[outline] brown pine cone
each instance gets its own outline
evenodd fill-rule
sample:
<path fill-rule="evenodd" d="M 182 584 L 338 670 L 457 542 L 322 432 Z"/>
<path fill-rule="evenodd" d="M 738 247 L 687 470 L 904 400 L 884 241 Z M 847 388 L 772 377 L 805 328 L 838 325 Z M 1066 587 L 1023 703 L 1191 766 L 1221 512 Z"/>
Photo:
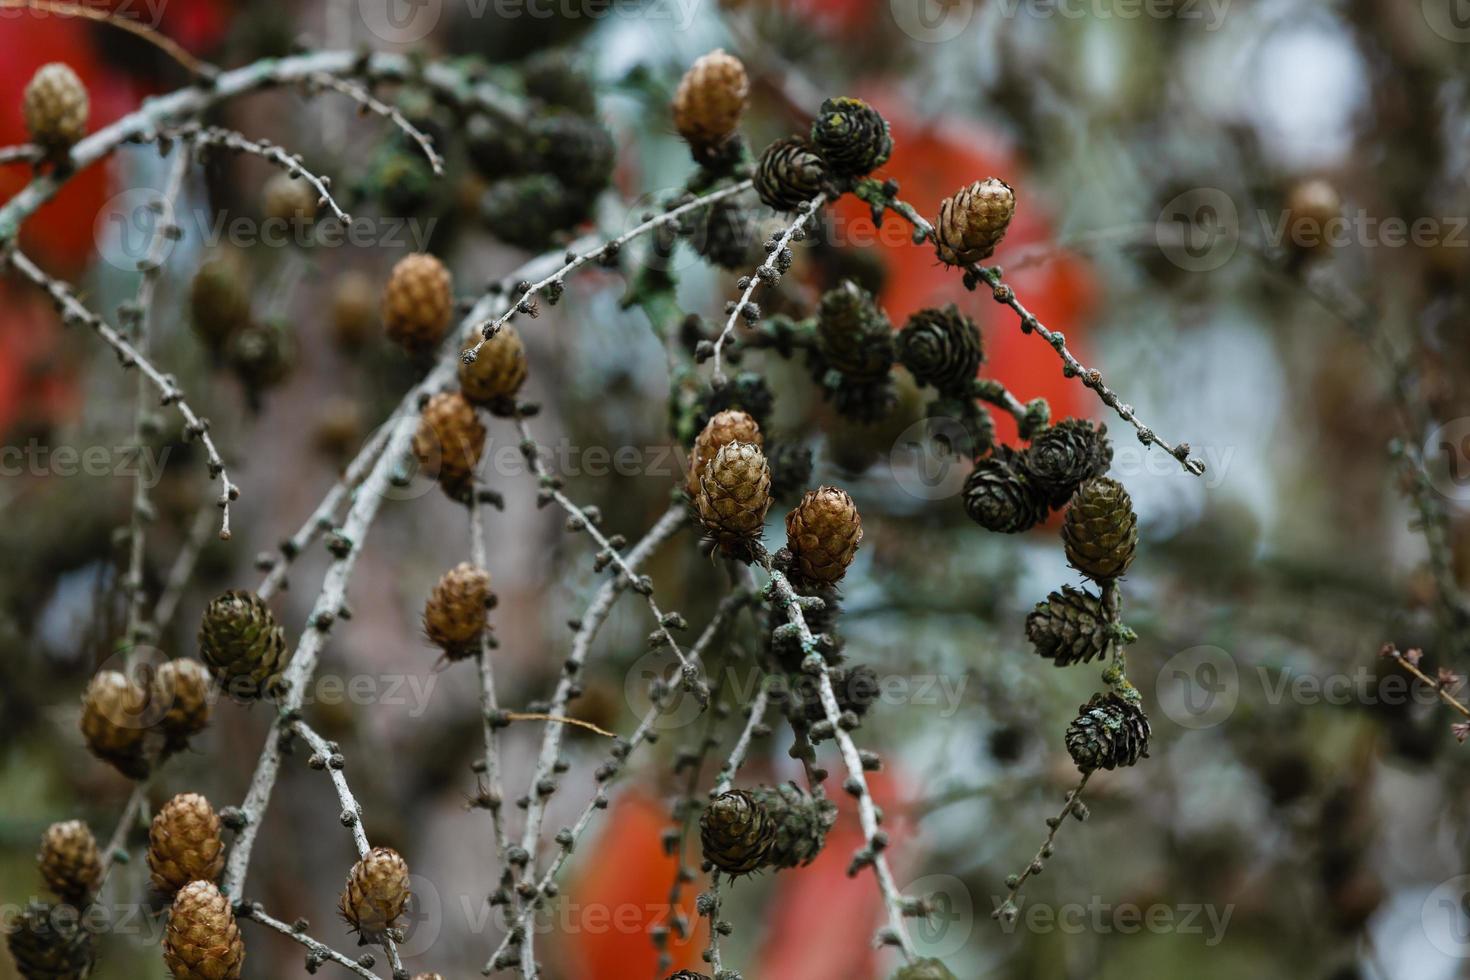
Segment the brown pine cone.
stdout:
<path fill-rule="evenodd" d="M 473 403 L 487 407 L 496 414 L 508 415 L 513 413 L 515 397 L 527 378 L 528 368 L 523 342 L 512 325 L 506 324 L 501 327 L 494 337 L 485 342 L 471 363 L 461 359 L 458 373 L 462 394 Z"/>
<path fill-rule="evenodd" d="M 94 676 L 84 696 L 80 728 L 89 749 L 94 755 L 112 765 L 131 779 L 145 779 L 151 768 L 148 748 L 149 694 L 143 687 L 117 671 L 103 671 Z"/>
<path fill-rule="evenodd" d="M 991 256 L 1004 235 L 1015 211 L 1015 197 L 1011 186 L 993 176 L 961 189 L 941 203 L 938 219 L 935 223 L 935 233 L 939 256 L 946 264 L 958 265 L 980 261 Z"/>
<path fill-rule="evenodd" d="M 201 619 L 198 640 L 201 657 L 223 689 L 231 696 L 243 700 L 259 699 L 271 694 L 292 653 L 283 632 L 266 602 L 252 591 L 232 589 L 215 598 L 207 607 Z"/>
<path fill-rule="evenodd" d="M 342 914 L 359 936 L 360 945 L 380 943 L 402 913 L 411 894 L 408 867 L 403 858 L 393 849 L 380 847 L 373 849 L 355 864 L 349 875 L 339 903 Z"/>
<path fill-rule="evenodd" d="M 681 79 L 672 101 L 674 123 L 679 133 L 691 146 L 696 160 L 702 161 L 734 135 L 748 104 L 749 82 L 744 66 L 739 60 L 719 48 L 698 58 Z"/>
<path fill-rule="evenodd" d="M 763 203 L 777 211 L 793 212 L 817 196 L 829 179 L 826 165 L 815 149 L 801 135 L 777 139 L 767 146 L 759 158 L 754 179 L 754 188 Z"/>
<path fill-rule="evenodd" d="M 212 882 L 200 880 L 187 884 L 174 897 L 164 941 L 164 962 L 175 980 L 239 980 L 246 952 L 230 902 Z"/>
<path fill-rule="evenodd" d="M 733 409 L 718 412 L 710 418 L 696 438 L 690 454 L 690 468 L 685 488 L 692 499 L 698 495 L 700 478 L 704 470 L 723 446 L 736 442 L 748 443 L 760 447 L 764 446 L 761 430 L 754 417 L 744 411 Z"/>
<path fill-rule="evenodd" d="M 424 609 L 423 624 L 429 639 L 443 650 L 451 662 L 479 654 L 481 637 L 488 625 L 487 609 L 492 595 L 490 588 L 491 579 L 488 572 L 465 561 L 445 573 L 433 589 Z"/>
<path fill-rule="evenodd" d="M 306 179 L 293 176 L 287 173 L 278 173 L 269 179 L 262 190 L 264 210 L 267 217 L 291 224 L 309 222 L 316 216 L 319 198 L 317 191 Z"/>
<path fill-rule="evenodd" d="M 171 896 L 191 882 L 216 880 L 224 865 L 224 846 L 221 835 L 221 821 L 206 798 L 193 792 L 175 796 L 155 816 L 150 827 L 147 858 L 152 886 L 159 893 Z"/>
<path fill-rule="evenodd" d="M 211 713 L 211 677 L 204 664 L 192 658 L 185 657 L 168 661 L 159 667 L 154 676 L 152 686 L 152 709 L 163 712 L 159 723 L 171 751 L 185 747 L 189 738 L 200 733 L 207 727 Z"/>
<path fill-rule="evenodd" d="M 459 392 L 445 392 L 434 396 L 423 408 L 418 429 L 412 440 L 413 451 L 424 473 L 437 479 L 446 493 L 456 499 L 463 499 L 472 489 L 474 471 L 483 453 L 486 430 L 473 405 Z"/>
<path fill-rule="evenodd" d="M 86 905 L 96 893 L 101 884 L 103 872 L 99 850 L 93 834 L 83 821 L 74 820 L 52 824 L 43 835 L 37 861 L 42 876 L 48 888 L 64 901 L 79 907 Z"/>
<path fill-rule="evenodd" d="M 768 464 L 760 448 L 754 444 L 735 442 L 723 446 L 701 474 L 700 489 L 695 501 L 700 520 L 728 554 L 740 554 L 758 542 L 764 526 L 764 520 L 772 501 L 770 490 L 771 478 Z"/>
<path fill-rule="evenodd" d="M 332 313 L 332 339 L 337 348 L 344 351 L 354 351 L 360 348 L 374 335 L 378 318 L 378 294 L 371 277 L 359 270 L 351 270 L 339 277 L 335 285 Z"/>
<path fill-rule="evenodd" d="M 732 790 L 717 796 L 702 812 L 700 822 L 701 845 L 704 858 L 718 870 L 734 876 L 752 873 L 764 866 L 776 838 L 776 828 L 763 803 L 755 795 L 743 790 Z"/>
<path fill-rule="evenodd" d="M 214 353 L 224 352 L 232 338 L 251 323 L 251 311 L 247 271 L 238 251 L 221 249 L 201 263 L 191 282 L 190 291 L 191 325 L 196 336 Z"/>
<path fill-rule="evenodd" d="M 88 94 L 81 80 L 67 64 L 52 62 L 41 67 L 26 86 L 23 96 L 23 115 L 32 140 L 50 154 L 64 153 L 85 136 L 89 112 Z"/>
<path fill-rule="evenodd" d="M 1062 530 L 1065 553 L 1071 565 L 1095 581 L 1103 582 L 1123 576 L 1134 559 L 1137 541 L 1137 518 L 1132 509 L 1131 498 L 1121 483 L 1108 477 L 1097 477 L 1084 482 L 1074 495 L 1065 517 Z"/>
<path fill-rule="evenodd" d="M 387 336 L 411 353 L 419 353 L 432 348 L 443 338 L 449 326 L 454 304 L 450 273 L 440 260 L 432 255 L 415 253 L 404 257 L 393 268 L 383 296 L 383 320 Z"/>
<path fill-rule="evenodd" d="M 786 516 L 787 546 L 795 561 L 795 569 L 801 578 L 811 583 L 833 584 L 841 580 L 854 557 L 863 536 L 861 517 L 851 497 L 844 489 L 828 486 L 823 486 L 806 493 L 799 504 Z"/>
<path fill-rule="evenodd" d="M 79 925 L 75 911 L 36 902 L 28 904 L 18 915 L 6 916 L 7 944 L 20 975 L 25 980 L 86 980 L 95 962 L 95 937 L 93 932 Z"/>

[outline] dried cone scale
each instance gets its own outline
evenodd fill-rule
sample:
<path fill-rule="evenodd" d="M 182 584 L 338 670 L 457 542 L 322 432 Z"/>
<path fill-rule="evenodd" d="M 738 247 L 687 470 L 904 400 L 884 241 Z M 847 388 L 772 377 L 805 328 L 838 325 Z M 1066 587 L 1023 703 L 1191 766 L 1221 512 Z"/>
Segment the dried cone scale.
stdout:
<path fill-rule="evenodd" d="M 52 824 L 44 833 L 36 860 L 46 887 L 64 901 L 77 906 L 85 905 L 96 893 L 101 883 L 103 873 L 100 852 L 93 834 L 83 821 L 74 820 Z"/>
<path fill-rule="evenodd" d="M 89 110 L 88 94 L 81 80 L 67 64 L 52 62 L 39 68 L 24 90 L 22 107 L 25 123 L 33 141 L 51 154 L 64 153 L 85 136 Z"/>
<path fill-rule="evenodd" d="M 155 816 L 150 827 L 147 858 L 152 887 L 162 894 L 171 896 L 192 881 L 214 881 L 224 866 L 224 847 L 221 835 L 221 821 L 208 801 L 200 794 L 188 793 L 175 796 Z"/>
<path fill-rule="evenodd" d="M 483 452 L 486 430 L 473 405 L 459 392 L 444 392 L 431 398 L 421 412 L 419 426 L 412 440 L 412 448 L 423 471 L 438 480 L 441 486 L 451 497 L 462 498 L 472 487 L 473 474 Z"/>
<path fill-rule="evenodd" d="M 938 219 L 935 223 L 936 242 L 941 260 L 950 265 L 959 265 L 981 261 L 991 255 L 1003 237 L 1015 211 L 1015 197 L 1012 188 L 1002 180 L 992 177 L 963 188 L 941 203 Z"/>
<path fill-rule="evenodd" d="M 701 474 L 723 446 L 738 442 L 748 443 L 759 447 L 763 447 L 763 437 L 758 424 L 752 415 L 740 410 L 732 409 L 719 412 L 712 416 L 696 438 L 690 454 L 690 470 L 685 488 L 691 497 L 697 496 Z"/>
<path fill-rule="evenodd" d="M 771 478 L 768 464 L 760 448 L 754 444 L 735 442 L 722 447 L 700 476 L 700 490 L 694 502 L 701 522 L 727 552 L 737 553 L 758 541 L 772 500 L 770 490 Z"/>
<path fill-rule="evenodd" d="M 453 297 L 450 273 L 439 259 L 431 255 L 414 253 L 401 259 L 393 268 L 383 296 L 383 320 L 387 336 L 410 352 L 417 353 L 431 349 L 443 338 L 449 326 L 453 309 Z"/>
<path fill-rule="evenodd" d="M 486 407 L 498 414 L 512 414 L 515 397 L 527 378 L 528 368 L 524 344 L 513 326 L 507 324 L 500 327 L 494 336 L 484 342 L 472 361 L 461 360 L 458 373 L 462 393 L 469 401 Z"/>
<path fill-rule="evenodd" d="M 408 867 L 403 858 L 393 849 L 379 847 L 373 849 L 353 866 L 338 905 L 344 917 L 359 936 L 360 944 L 380 944 L 402 913 L 411 894 Z"/>
<path fill-rule="evenodd" d="M 836 487 L 822 486 L 805 494 L 801 501 L 786 517 L 787 547 L 793 556 L 795 570 L 800 577 L 810 583 L 834 584 L 843 578 L 856 553 L 863 536 L 861 516 L 851 497 L 846 491 Z"/>
<path fill-rule="evenodd" d="M 750 86 L 744 65 L 736 58 L 718 49 L 699 57 L 683 76 L 673 98 L 672 107 L 675 126 L 680 134 L 691 146 L 697 159 L 702 159 L 719 148 L 734 135 L 747 106 Z"/>
<path fill-rule="evenodd" d="M 465 562 L 446 572 L 435 586 L 426 604 L 423 616 L 424 629 L 430 640 L 444 651 L 445 656 L 452 661 L 476 655 L 479 651 L 481 637 L 488 624 L 487 610 L 491 597 L 489 572 Z"/>
<path fill-rule="evenodd" d="M 200 880 L 187 884 L 174 898 L 164 939 L 164 961 L 175 980 L 238 980 L 242 972 L 245 950 L 230 902 L 212 882 Z"/>

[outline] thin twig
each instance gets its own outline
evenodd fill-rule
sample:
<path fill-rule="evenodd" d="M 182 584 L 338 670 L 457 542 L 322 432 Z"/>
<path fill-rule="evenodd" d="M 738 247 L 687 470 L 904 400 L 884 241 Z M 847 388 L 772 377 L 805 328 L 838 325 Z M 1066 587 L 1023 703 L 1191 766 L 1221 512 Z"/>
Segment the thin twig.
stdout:
<path fill-rule="evenodd" d="M 344 225 L 351 224 L 352 218 L 340 206 L 329 190 L 330 178 L 323 177 L 306 168 L 299 155 L 289 153 L 282 147 L 266 140 L 253 140 L 238 131 L 216 126 L 203 127 L 191 124 L 180 128 L 161 130 L 158 134 L 159 139 L 185 142 L 200 148 L 217 147 L 262 158 L 278 167 L 291 177 L 307 181 L 317 192 L 320 204 L 326 204 Z"/>
<path fill-rule="evenodd" d="M 120 14 L 114 14 L 106 9 L 52 0 L 0 0 L 0 8 L 29 9 L 60 16 L 73 16 L 94 21 L 132 33 L 163 52 L 193 74 L 208 76 L 215 72 L 214 66 L 195 57 L 180 45 L 148 25 Z"/>
<path fill-rule="evenodd" d="M 540 721 L 553 722 L 560 725 L 570 725 L 582 728 L 608 738 L 616 738 L 616 734 L 590 722 L 572 717 L 536 712 L 519 712 L 507 711 L 501 713 L 501 717 L 508 721 Z"/>
<path fill-rule="evenodd" d="M 501 714 L 494 679 L 490 630 L 486 629 L 481 633 L 478 666 L 480 682 L 480 708 L 485 749 L 484 764 L 498 865 L 504 868 L 509 847 L 509 837 L 503 816 L 504 792 L 502 782 L 497 719 Z M 471 529 L 471 561 L 477 568 L 484 569 L 487 562 L 482 506 L 475 498 L 469 506 Z"/>
<path fill-rule="evenodd" d="M 721 906 L 720 874 L 717 870 L 712 873 L 710 888 L 700 897 L 703 910 L 709 920 L 708 943 L 704 957 L 716 977 L 721 977 L 723 970 L 719 942 L 722 922 L 718 919 Z"/>
<path fill-rule="evenodd" d="M 304 920 L 300 929 L 276 919 L 267 914 L 259 903 L 249 903 L 243 907 L 243 916 L 268 927 L 289 938 L 307 949 L 311 955 L 324 961 L 331 961 L 362 977 L 379 980 L 379 975 L 364 967 L 356 960 L 307 935 L 304 930 L 305 925 Z"/>
<path fill-rule="evenodd" d="M 206 505 L 200 508 L 191 524 L 166 578 L 163 589 L 155 606 L 151 618 L 154 629 L 161 635 L 166 631 L 191 580 L 194 569 L 203 549 L 210 539 L 214 523 L 211 507 Z"/>
<path fill-rule="evenodd" d="M 753 739 L 764 726 L 764 716 L 768 707 L 769 691 L 765 683 L 762 683 L 761 688 L 749 707 L 747 721 L 729 757 L 721 769 L 715 787 L 709 792 L 712 799 L 730 790 L 738 770 L 744 763 Z"/>
<path fill-rule="evenodd" d="M 992 912 L 992 919 L 1013 919 L 1019 911 L 1015 901 L 1027 880 L 1042 870 L 1045 861 L 1052 855 L 1056 836 L 1069 815 L 1074 815 L 1080 820 L 1085 819 L 1087 811 L 1080 798 L 1092 773 L 1082 773 L 1079 784 L 1067 793 L 1063 806 L 1057 815 L 1047 820 L 1049 832 L 1032 860 L 1020 874 L 1012 876 L 1007 880 L 1008 894 L 1003 903 Z"/>
<path fill-rule="evenodd" d="M 1439 680 L 1431 677 L 1418 666 L 1420 651 L 1411 649 L 1408 653 L 1400 651 L 1392 644 L 1385 644 L 1379 655 L 1392 659 L 1420 681 L 1432 689 L 1445 704 L 1465 717 L 1470 719 L 1470 708 L 1451 693 L 1450 689 L 1459 679 L 1443 678 Z"/>
<path fill-rule="evenodd" d="M 146 802 L 148 789 L 147 781 L 139 781 L 135 785 L 127 801 L 101 858 L 102 873 L 99 879 L 99 890 L 106 881 L 116 863 L 119 854 L 125 852 L 126 841 Z"/>
<path fill-rule="evenodd" d="M 34 144 L 21 144 L 7 147 L 0 148 L 0 165 L 22 163 L 34 163 L 44 158 L 44 152 L 41 147 Z"/>
<path fill-rule="evenodd" d="M 435 176 L 444 175 L 444 159 L 434 147 L 432 139 L 409 121 L 400 110 L 379 100 L 363 86 L 326 73 L 316 73 L 308 76 L 308 84 L 331 89 L 355 101 L 366 111 L 387 119 L 417 143 L 428 160 Z"/>

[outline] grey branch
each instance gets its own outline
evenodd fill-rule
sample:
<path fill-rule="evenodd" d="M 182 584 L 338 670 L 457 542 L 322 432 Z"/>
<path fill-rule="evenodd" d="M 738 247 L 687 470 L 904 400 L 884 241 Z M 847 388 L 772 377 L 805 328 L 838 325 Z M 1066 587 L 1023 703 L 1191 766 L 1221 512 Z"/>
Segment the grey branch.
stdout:
<path fill-rule="evenodd" d="M 716 784 L 709 795 L 713 798 L 729 791 L 736 775 L 745 761 L 754 737 L 762 727 L 765 714 L 768 706 L 769 692 L 767 685 L 763 682 L 757 695 L 748 708 L 747 721 L 729 757 L 722 767 Z"/>
<path fill-rule="evenodd" d="M 381 980 L 377 974 L 363 966 L 359 962 L 315 939 L 306 934 L 304 930 L 299 930 L 267 914 L 259 903 L 250 903 L 244 907 L 243 916 L 268 927 L 296 942 L 308 950 L 310 954 L 324 961 L 331 961 L 362 977 Z"/>
<path fill-rule="evenodd" d="M 383 102 L 362 86 L 333 75 L 323 72 L 308 76 L 308 84 L 331 89 L 355 101 L 366 111 L 387 119 L 413 140 L 421 149 L 436 176 L 444 176 L 444 161 L 433 145 L 432 139 L 409 121 L 397 108 Z"/>
<path fill-rule="evenodd" d="M 497 858 L 503 868 L 509 846 L 509 838 L 502 811 L 504 798 L 500 767 L 498 727 L 494 721 L 500 711 L 494 678 L 490 632 L 488 628 L 482 632 L 478 662 L 480 682 L 480 706 L 485 752 L 484 759 L 487 789 L 491 797 L 490 808 Z M 477 568 L 485 569 L 487 560 L 482 505 L 475 499 L 469 506 L 471 526 L 471 561 Z"/>
<path fill-rule="evenodd" d="M 192 124 L 177 129 L 161 130 L 158 135 L 159 139 L 172 139 L 188 143 L 200 148 L 216 147 L 260 157 L 280 168 L 291 177 L 307 181 L 317 192 L 320 203 L 325 203 L 344 225 L 351 223 L 352 217 L 342 209 L 329 191 L 330 179 L 319 175 L 305 167 L 300 156 L 289 153 L 282 147 L 265 140 L 253 140 L 234 130 L 218 127 L 202 127 Z"/>

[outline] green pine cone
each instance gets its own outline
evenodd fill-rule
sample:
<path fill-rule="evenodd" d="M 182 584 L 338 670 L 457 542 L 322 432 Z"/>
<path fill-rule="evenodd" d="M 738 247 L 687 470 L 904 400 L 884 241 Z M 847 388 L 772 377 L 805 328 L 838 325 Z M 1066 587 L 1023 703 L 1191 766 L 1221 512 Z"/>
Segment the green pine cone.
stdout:
<path fill-rule="evenodd" d="M 1098 597 L 1070 585 L 1063 585 L 1059 592 L 1053 592 L 1030 613 L 1026 620 L 1026 634 L 1040 656 L 1052 660 L 1058 668 L 1107 656 L 1112 646 L 1107 633 L 1107 618 Z"/>
<path fill-rule="evenodd" d="M 983 344 L 981 335 L 975 323 L 952 304 L 942 309 L 926 308 L 914 313 L 899 334 L 897 342 L 899 359 L 920 384 L 933 386 L 942 393 L 966 395 L 983 361 Z"/>
<path fill-rule="evenodd" d="M 1061 421 L 1037 435 L 1020 459 L 1020 466 L 1032 483 L 1045 491 L 1053 508 L 1063 507 L 1084 480 L 1104 475 L 1111 466 L 1113 451 L 1104 425 L 1095 426 L 1086 420 L 1071 418 Z"/>
<path fill-rule="evenodd" d="M 79 926 L 75 909 L 68 909 L 64 915 L 57 907 L 34 901 L 8 923 L 7 943 L 20 975 L 27 980 L 83 980 L 90 973 L 95 957 L 93 933 Z"/>
<path fill-rule="evenodd" d="M 532 251 L 540 251 L 550 246 L 556 233 L 575 225 L 586 212 L 586 199 L 572 192 L 553 175 L 544 172 L 495 181 L 485 192 L 481 199 L 481 216 L 490 232 L 507 243 Z"/>
<path fill-rule="evenodd" d="M 593 195 L 605 188 L 611 180 L 615 158 L 615 148 L 611 136 L 605 127 L 595 120 L 565 113 L 534 118 L 530 127 L 530 148 L 548 172 L 573 191 Z"/>
<path fill-rule="evenodd" d="M 205 610 L 198 637 L 201 657 L 226 693 L 240 699 L 255 699 L 270 694 L 291 655 L 284 634 L 265 602 L 253 592 L 231 589 L 213 600 Z"/>
<path fill-rule="evenodd" d="M 906 965 L 894 975 L 893 980 L 956 980 L 955 976 L 939 959 L 929 958 L 916 961 Z"/>
<path fill-rule="evenodd" d="M 1062 529 L 1065 552 L 1071 565 L 1095 581 L 1104 582 L 1123 576 L 1134 559 L 1137 541 L 1137 518 L 1133 511 L 1130 497 L 1121 483 L 1105 476 L 1086 480 L 1073 496 Z"/>
<path fill-rule="evenodd" d="M 1045 497 L 1031 485 L 1015 464 L 1016 453 L 1008 447 L 1000 446 L 991 456 L 978 462 L 966 481 L 962 497 L 967 514 L 979 525 L 991 531 L 1001 533 L 1016 533 L 1032 529 L 1044 519 L 1048 511 Z"/>
<path fill-rule="evenodd" d="M 1065 736 L 1066 747 L 1074 762 L 1083 773 L 1089 773 L 1099 768 L 1110 770 L 1122 766 L 1132 766 L 1141 758 L 1146 758 L 1151 729 L 1148 719 L 1136 702 L 1110 692 L 1106 694 L 1095 694 L 1089 702 L 1079 707 L 1079 715 L 1070 725 Z"/>
<path fill-rule="evenodd" d="M 826 99 L 823 103 L 812 126 L 811 135 L 812 142 L 835 175 L 855 177 L 862 176 L 887 162 L 893 147 L 888 123 L 879 112 L 863 100 L 847 97 Z"/>
<path fill-rule="evenodd" d="M 837 814 L 836 806 L 828 799 L 811 797 L 792 782 L 774 787 L 760 787 L 753 794 L 765 808 L 775 828 L 775 835 L 767 860 L 768 865 L 777 869 L 788 869 L 807 865 L 816 858 L 824 845 L 827 833 L 835 821 Z"/>
<path fill-rule="evenodd" d="M 776 837 L 776 828 L 763 803 L 748 791 L 733 790 L 716 797 L 701 813 L 700 832 L 704 858 L 718 870 L 732 876 L 750 874 L 764 866 Z"/>
<path fill-rule="evenodd" d="M 886 314 L 876 306 L 872 296 L 850 280 L 846 280 L 822 295 L 817 317 L 817 336 L 819 349 L 827 364 L 849 378 L 860 381 L 874 381 L 886 378 L 894 360 L 893 330 Z"/>
<path fill-rule="evenodd" d="M 532 137 L 528 130 L 518 123 L 481 114 L 469 116 L 464 128 L 465 145 L 472 163 L 477 173 L 489 180 L 496 180 L 528 173 L 538 165 L 532 146 Z"/>

